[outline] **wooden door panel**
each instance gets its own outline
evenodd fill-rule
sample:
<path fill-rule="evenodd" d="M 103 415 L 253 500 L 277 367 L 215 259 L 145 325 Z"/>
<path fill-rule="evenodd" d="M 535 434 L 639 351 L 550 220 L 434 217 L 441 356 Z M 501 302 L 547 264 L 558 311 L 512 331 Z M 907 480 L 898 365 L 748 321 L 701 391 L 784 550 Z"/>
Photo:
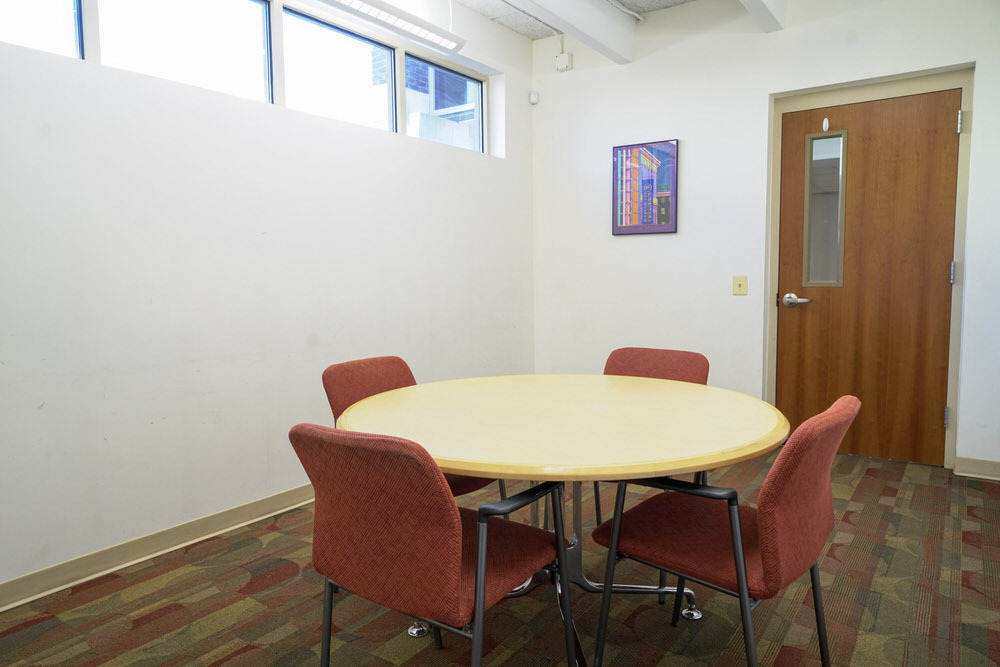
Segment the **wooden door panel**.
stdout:
<path fill-rule="evenodd" d="M 777 405 L 794 425 L 827 408 L 840 394 L 855 394 L 864 404 L 840 451 L 942 465 L 944 452 L 944 409 L 946 404 L 951 285 L 948 278 L 953 252 L 958 150 L 957 113 L 961 103 L 961 89 L 783 114 L 782 121 L 779 293 L 794 292 L 813 301 L 793 308 L 778 307 Z M 822 131 L 823 118 L 828 118 L 830 131 L 846 129 L 846 177 L 843 287 L 804 287 L 802 278 L 806 134 Z"/>

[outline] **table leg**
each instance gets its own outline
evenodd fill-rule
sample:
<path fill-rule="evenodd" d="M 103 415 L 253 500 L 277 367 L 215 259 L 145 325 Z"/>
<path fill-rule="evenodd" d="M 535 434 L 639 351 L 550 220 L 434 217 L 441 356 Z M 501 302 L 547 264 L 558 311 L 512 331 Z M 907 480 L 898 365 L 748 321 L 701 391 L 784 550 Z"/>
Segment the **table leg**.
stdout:
<path fill-rule="evenodd" d="M 535 527 L 539 527 L 539 506 L 537 502 L 530 504 L 530 517 L 531 525 Z M 529 484 L 529 488 L 534 486 L 538 483 L 532 480 Z"/>
<path fill-rule="evenodd" d="M 566 552 L 566 561 L 569 583 L 575 584 L 587 592 L 600 593 L 604 591 L 604 583 L 590 581 L 583 571 L 582 561 L 583 547 L 581 538 L 583 534 L 582 503 L 582 482 L 574 482 L 572 506 L 573 531 Z M 662 585 L 650 586 L 615 584 L 612 591 L 616 593 L 643 594 L 675 594 L 678 587 Z M 511 598 L 525 595 L 552 576 L 549 572 L 543 570 L 513 590 L 506 597 Z M 688 605 L 681 615 L 690 620 L 701 619 L 701 613 L 697 608 L 695 594 L 691 589 L 682 586 L 683 595 L 686 599 Z M 586 667 L 587 663 L 574 623 L 575 644 L 577 656 L 577 667 Z M 561 590 L 562 583 L 556 573 L 554 580 L 557 596 Z M 537 526 L 537 503 L 532 505 L 533 511 L 532 524 Z M 563 611 L 560 605 L 559 610 L 562 616 Z"/>
<path fill-rule="evenodd" d="M 574 637 L 574 644 L 576 656 L 576 663 L 577 667 L 587 667 L 588 663 L 585 654 L 581 645 L 579 634 L 573 621 L 572 630 Z M 557 600 L 561 598 L 562 582 L 557 573 L 554 584 Z M 565 618 L 564 612 L 561 605 L 559 605 L 559 612 L 561 617 Z"/>
<path fill-rule="evenodd" d="M 558 600 L 562 600 L 563 586 L 569 586 L 573 581 L 569 576 L 564 583 L 558 571 L 549 566 L 534 575 L 505 596 L 505 598 L 512 598 L 524 596 L 543 583 L 552 583 Z M 573 633 L 576 658 L 576 667 L 587 667 L 587 660 L 581 644 L 578 632 L 574 622 L 571 627 L 571 632 Z M 553 524 L 559 526 L 559 531 L 563 530 L 561 521 L 557 524 L 556 514 L 564 515 L 564 493 L 557 493 L 558 505 L 552 504 Z M 534 511 L 532 523 L 537 527 L 537 511 L 538 503 L 533 503 L 532 507 Z M 564 551 L 563 556 L 568 571 L 571 560 Z M 561 603 L 558 607 L 561 618 L 565 619 L 565 612 Z"/>

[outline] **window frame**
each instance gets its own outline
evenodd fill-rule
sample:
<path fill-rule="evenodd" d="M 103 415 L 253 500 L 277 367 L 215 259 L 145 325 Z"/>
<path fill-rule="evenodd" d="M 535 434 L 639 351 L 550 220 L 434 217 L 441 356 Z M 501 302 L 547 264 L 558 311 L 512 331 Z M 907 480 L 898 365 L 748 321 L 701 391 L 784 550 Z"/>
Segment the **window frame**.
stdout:
<path fill-rule="evenodd" d="M 86 60 L 86 50 L 84 36 L 83 0 L 73 0 L 75 21 L 75 31 L 77 43 L 77 58 L 81 60 Z"/>
<path fill-rule="evenodd" d="M 848 146 L 848 129 L 844 129 L 805 134 L 805 161 L 803 215 L 803 236 L 802 287 L 843 287 L 845 253 L 847 156 Z M 837 276 L 835 280 L 812 280 L 811 274 L 812 250 L 811 246 L 812 222 L 812 190 L 814 145 L 816 140 L 841 137 L 839 187 L 837 202 L 838 207 L 837 238 L 838 243 Z"/>
<path fill-rule="evenodd" d="M 481 128 L 479 153 L 491 155 L 490 117 L 489 113 L 490 91 L 490 75 L 466 67 L 446 59 L 442 54 L 409 42 L 385 30 L 382 40 L 372 35 L 381 33 L 376 25 L 367 23 L 348 14 L 338 12 L 331 6 L 329 10 L 317 7 L 308 0 L 269 0 L 280 16 L 283 8 L 313 16 L 322 22 L 332 24 L 339 29 L 385 46 L 394 51 L 395 89 L 396 102 L 394 111 L 397 121 L 393 132 L 400 136 L 408 136 L 400 125 L 406 119 L 405 83 L 405 56 L 411 55 L 436 67 L 476 80 L 480 82 Z M 276 84 L 283 93 L 284 79 L 284 70 L 275 72 Z M 440 144 L 461 150 L 471 150 L 448 144 Z M 284 35 L 279 32 L 278 39 L 284 42 Z M 275 33 L 271 32 L 272 44 L 275 39 Z"/>
<path fill-rule="evenodd" d="M 251 0 L 263 4 L 263 20 L 265 60 L 267 95 L 268 103 L 273 105 L 275 103 L 274 82 L 274 61 L 273 50 L 274 52 L 272 17 L 272 9 L 273 0 Z"/>
<path fill-rule="evenodd" d="M 408 56 L 427 65 L 479 83 L 479 145 L 477 151 L 487 155 L 486 93 L 487 89 L 487 81 L 482 74 L 474 74 L 467 70 L 460 69 L 451 65 L 443 65 L 426 57 L 419 51 L 415 49 L 403 49 L 403 71 L 404 79 L 402 83 L 403 87 L 402 110 L 403 118 L 406 119 L 405 98 L 405 61 Z M 405 136 L 410 136 L 404 127 L 399 133 Z M 466 150 L 470 150 L 460 146 L 445 143 L 443 144 Z"/>
<path fill-rule="evenodd" d="M 402 36 L 376 37 L 382 33 L 377 26 L 336 10 L 334 6 L 328 8 L 319 6 L 315 3 L 322 0 L 247 0 L 262 6 L 265 55 L 266 103 L 289 109 L 285 96 L 285 47 L 283 19 L 286 10 L 295 16 L 342 34 L 388 50 L 392 59 L 392 81 L 390 99 L 391 133 L 406 137 L 406 58 L 411 57 L 438 69 L 479 82 L 479 121 L 480 137 L 478 149 L 470 149 L 446 143 L 442 144 L 465 150 L 474 150 L 487 155 L 491 154 L 491 142 L 489 109 L 491 76 L 465 67 L 430 49 L 409 43 Z M 101 0 L 73 0 L 78 59 L 102 65 L 99 15 Z M 135 72 L 142 75 L 174 81 L 154 74 Z M 240 96 L 212 88 L 203 88 L 226 95 Z M 262 101 L 258 98 L 242 98 L 254 101 Z"/>
<path fill-rule="evenodd" d="M 264 100 L 257 97 L 248 97 L 227 91 L 196 83 L 185 81 L 126 67 L 114 66 L 133 73 L 191 86 L 247 100 L 275 104 L 273 18 L 273 9 L 275 5 L 281 6 L 280 0 L 244 0 L 260 7 L 261 15 L 263 44 L 264 90 Z M 85 60 L 99 64 L 106 65 L 102 52 L 102 39 L 100 25 L 101 0 L 75 0 L 86 7 L 80 27 L 82 34 L 83 43 L 88 44 L 87 50 L 88 56 Z"/>
<path fill-rule="evenodd" d="M 354 31 L 335 24 L 325 19 L 316 16 L 293 5 L 278 1 L 279 10 L 282 14 L 282 31 L 284 31 L 284 13 L 286 12 L 296 17 L 346 36 L 388 50 L 390 57 L 389 73 L 393 80 L 389 82 L 389 108 L 390 126 L 387 131 L 399 134 L 399 102 L 397 82 L 397 73 L 398 47 L 394 45 L 385 43 Z M 285 71 L 287 64 L 285 57 L 287 50 L 285 36 L 281 35 L 283 54 L 282 88 L 284 94 L 285 88 Z M 289 108 L 286 100 L 283 105 L 287 109 L 310 113 L 310 111 Z M 328 116 L 322 116 L 327 118 L 338 119 Z"/>
<path fill-rule="evenodd" d="M 73 32 L 75 40 L 75 56 L 70 56 L 64 53 L 50 50 L 36 46 L 31 46 L 15 42 L 9 42 L 0 39 L 0 43 L 8 44 L 36 50 L 55 55 L 70 57 L 81 60 L 85 60 L 83 20 L 83 0 L 72 0 L 73 16 Z M 30 2 L 30 0 L 20 0 L 23 2 Z"/>

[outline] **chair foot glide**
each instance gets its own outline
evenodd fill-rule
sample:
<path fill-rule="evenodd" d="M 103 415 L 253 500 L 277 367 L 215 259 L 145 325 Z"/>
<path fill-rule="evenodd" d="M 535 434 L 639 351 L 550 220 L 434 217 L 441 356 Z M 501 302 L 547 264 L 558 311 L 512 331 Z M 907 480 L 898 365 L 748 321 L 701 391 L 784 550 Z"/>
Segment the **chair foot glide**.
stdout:
<path fill-rule="evenodd" d="M 427 627 L 420 621 L 414 621 L 408 629 L 407 633 L 410 637 L 419 638 L 425 637 L 427 635 L 428 631 Z"/>

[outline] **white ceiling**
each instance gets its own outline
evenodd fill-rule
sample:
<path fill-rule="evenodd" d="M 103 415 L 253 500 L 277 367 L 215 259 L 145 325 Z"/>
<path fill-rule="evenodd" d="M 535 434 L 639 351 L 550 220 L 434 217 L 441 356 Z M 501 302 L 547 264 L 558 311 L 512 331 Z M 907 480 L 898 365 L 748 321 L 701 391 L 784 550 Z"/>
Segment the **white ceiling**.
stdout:
<path fill-rule="evenodd" d="M 553 31 L 540 21 L 528 14 L 501 0 L 455 0 L 460 4 L 473 10 L 500 24 L 533 40 L 553 36 Z M 692 0 L 618 0 L 618 3 L 630 10 L 641 15 L 650 12 L 685 3 Z"/>

